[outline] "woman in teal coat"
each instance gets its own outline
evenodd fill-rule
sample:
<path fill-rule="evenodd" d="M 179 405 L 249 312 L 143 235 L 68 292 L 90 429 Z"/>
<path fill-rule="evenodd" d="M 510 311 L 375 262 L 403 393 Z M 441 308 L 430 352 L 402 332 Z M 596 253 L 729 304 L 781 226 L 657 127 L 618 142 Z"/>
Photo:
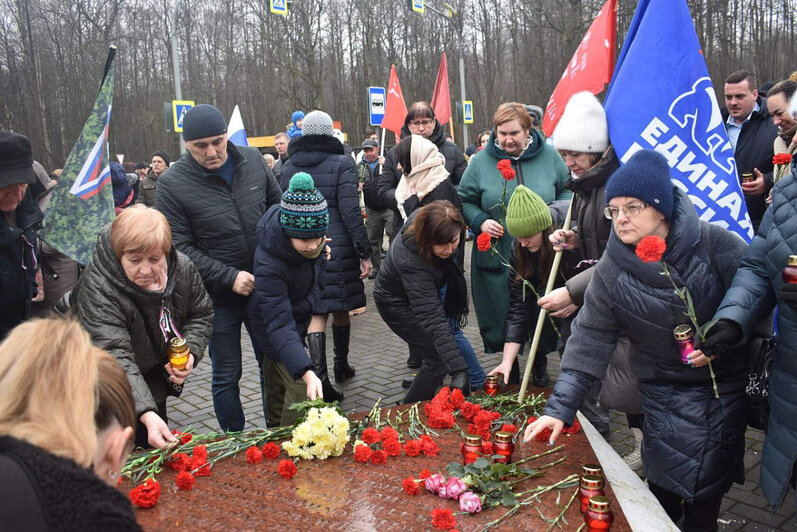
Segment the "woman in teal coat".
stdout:
<path fill-rule="evenodd" d="M 570 174 L 553 146 L 546 144 L 543 136 L 532 128 L 532 119 L 522 104 L 511 102 L 501 104 L 493 116 L 494 129 L 485 148 L 472 157 L 469 165 L 462 178 L 458 191 L 463 207 L 464 218 L 476 235 L 487 231 L 497 242 L 497 248 L 504 257 L 509 257 L 513 238 L 505 231 L 505 207 L 517 185 L 525 185 L 547 202 L 571 198 L 572 193 L 564 187 Z M 478 252 L 474 245 L 471 261 L 472 294 L 480 332 L 487 352 L 502 352 L 504 337 L 504 322 L 510 298 L 507 286 L 508 269 L 490 253 Z M 515 172 L 515 179 L 506 181 L 496 165 L 503 159 L 509 160 Z"/>

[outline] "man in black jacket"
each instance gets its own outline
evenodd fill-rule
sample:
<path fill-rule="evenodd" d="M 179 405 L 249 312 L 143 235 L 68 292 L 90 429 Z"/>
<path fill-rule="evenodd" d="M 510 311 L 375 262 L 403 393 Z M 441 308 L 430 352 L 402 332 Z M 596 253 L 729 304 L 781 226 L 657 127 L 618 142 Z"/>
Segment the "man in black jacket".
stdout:
<path fill-rule="evenodd" d="M 756 88 L 756 80 L 750 72 L 741 70 L 730 74 L 726 79 L 724 89 L 726 106 L 721 110 L 729 138 L 733 147 L 737 168 L 748 211 L 753 227 L 756 232 L 766 209 L 765 199 L 773 185 L 772 172 L 773 145 L 778 132 L 769 115 L 765 98 L 759 96 Z"/>
<path fill-rule="evenodd" d="M 0 131 L 0 341 L 4 338 L 10 330 L 30 316 L 31 304 L 35 290 L 35 274 L 37 267 L 37 230 L 42 221 L 43 216 L 28 186 L 36 182 L 34 171 L 31 143 L 27 137 L 14 133 Z"/>
<path fill-rule="evenodd" d="M 366 138 L 362 144 L 362 157 L 357 166 L 360 188 L 362 192 L 366 213 L 366 228 L 371 247 L 371 258 L 373 265 L 373 269 L 368 279 L 375 279 L 382 259 L 384 235 L 386 231 L 391 244 L 395 233 L 394 212 L 383 204 L 378 195 L 378 188 L 383 171 L 384 158 L 379 156 L 379 143 L 376 139 Z"/>
<path fill-rule="evenodd" d="M 228 141 L 226 122 L 218 108 L 204 104 L 193 107 L 185 116 L 183 133 L 187 152 L 165 172 L 158 182 L 156 206 L 169 220 L 175 247 L 190 257 L 198 269 L 214 304 L 213 332 L 210 340 L 209 351 L 212 363 L 212 388 L 215 413 L 223 431 L 242 431 L 246 423 L 237 386 L 242 372 L 241 359 L 241 324 L 245 325 L 251 336 L 251 327 L 246 315 L 247 300 L 254 288 L 253 257 L 257 242 L 256 225 L 268 208 L 280 202 L 281 190 L 258 150 L 234 145 Z M 263 357 L 256 346 L 255 355 L 260 365 Z"/>

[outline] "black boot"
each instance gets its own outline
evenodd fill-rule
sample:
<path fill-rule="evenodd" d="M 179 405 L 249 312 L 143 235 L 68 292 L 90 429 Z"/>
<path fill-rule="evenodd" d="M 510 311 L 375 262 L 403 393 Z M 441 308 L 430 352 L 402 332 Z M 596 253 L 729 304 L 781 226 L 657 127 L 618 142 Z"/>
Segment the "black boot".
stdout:
<path fill-rule="evenodd" d="M 532 385 L 536 387 L 547 387 L 550 383 L 550 379 L 547 370 L 547 355 L 543 353 L 537 352 L 532 369 Z"/>
<path fill-rule="evenodd" d="M 333 323 L 332 327 L 334 358 L 334 376 L 336 384 L 342 382 L 354 376 L 356 370 L 348 364 L 348 360 L 350 337 L 350 325 L 344 326 L 335 326 Z"/>
<path fill-rule="evenodd" d="M 341 401 L 344 395 L 333 388 L 328 378 L 328 372 L 326 354 L 326 333 L 321 332 L 307 334 L 307 345 L 311 360 L 314 364 L 316 376 L 321 380 L 324 399 L 327 402 Z"/>
<path fill-rule="evenodd" d="M 409 356 L 407 360 L 407 364 L 408 368 L 413 369 L 419 369 L 422 365 L 422 361 L 419 355 L 418 355 L 410 348 L 409 352 Z"/>

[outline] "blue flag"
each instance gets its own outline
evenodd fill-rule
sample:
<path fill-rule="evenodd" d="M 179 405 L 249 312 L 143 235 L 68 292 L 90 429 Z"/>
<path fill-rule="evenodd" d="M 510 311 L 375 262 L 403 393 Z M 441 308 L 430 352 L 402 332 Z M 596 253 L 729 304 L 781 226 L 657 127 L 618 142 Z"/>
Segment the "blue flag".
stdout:
<path fill-rule="evenodd" d="M 619 57 L 605 102 L 611 142 L 621 162 L 625 162 L 639 149 L 655 149 L 668 159 L 674 184 L 685 191 L 695 206 L 701 219 L 717 224 L 738 234 L 747 242 L 752 241 L 753 231 L 738 178 L 733 148 L 729 141 L 686 0 L 640 0 Z"/>

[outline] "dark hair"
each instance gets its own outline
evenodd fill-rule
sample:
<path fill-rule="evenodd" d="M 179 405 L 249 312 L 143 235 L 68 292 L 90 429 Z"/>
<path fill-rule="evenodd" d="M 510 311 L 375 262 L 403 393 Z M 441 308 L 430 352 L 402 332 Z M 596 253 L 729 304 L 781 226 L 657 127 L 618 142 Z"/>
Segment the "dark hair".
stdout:
<path fill-rule="evenodd" d="M 466 224 L 458 209 L 450 201 L 440 200 L 432 202 L 421 208 L 405 231 L 407 235 L 414 237 L 418 246 L 418 254 L 421 259 L 430 264 L 434 261 L 432 246 L 441 245 L 452 243 L 457 237 L 464 238 Z"/>
<path fill-rule="evenodd" d="M 140 162 L 135 165 L 135 170 L 146 169 L 148 169 L 150 165 L 149 163 Z"/>
<path fill-rule="evenodd" d="M 771 88 L 768 90 L 767 97 L 777 94 L 782 93 L 787 101 L 790 100 L 797 90 L 797 82 L 790 80 L 784 80 L 777 83 Z"/>
<path fill-rule="evenodd" d="M 747 80 L 751 92 L 755 90 L 757 85 L 756 80 L 752 73 L 746 70 L 740 70 L 732 73 L 726 78 L 725 83 L 728 84 L 737 84 Z"/>
<path fill-rule="evenodd" d="M 364 139 L 368 139 L 369 138 L 373 135 L 375 135 L 377 134 L 375 130 L 366 130 L 364 133 Z"/>
<path fill-rule="evenodd" d="M 424 101 L 420 101 L 412 104 L 405 118 L 404 125 L 407 127 L 412 120 L 427 118 L 432 119 L 436 119 L 433 109 L 429 103 Z"/>
<path fill-rule="evenodd" d="M 412 135 L 408 135 L 402 139 L 402 140 L 395 148 L 395 152 L 396 162 L 400 164 L 403 173 L 408 176 L 411 171 L 411 151 Z"/>
<path fill-rule="evenodd" d="M 540 250 L 533 254 L 527 249 L 522 246 L 517 238 L 514 241 L 514 250 L 517 263 L 517 270 L 516 280 L 520 281 L 524 279 L 530 280 L 536 276 L 538 283 L 544 283 L 550 273 L 555 254 L 553 247 L 548 238 L 555 229 L 554 225 L 542 231 L 542 244 Z"/>
<path fill-rule="evenodd" d="M 136 425 L 135 404 L 131 387 L 124 370 L 116 359 L 104 352 L 98 358 L 98 375 L 97 388 L 98 398 L 95 416 L 95 424 L 98 432 L 108 428 L 115 420 L 123 427 L 132 427 L 135 431 Z"/>
<path fill-rule="evenodd" d="M 481 137 L 485 134 L 489 136 L 491 134 L 491 130 L 489 129 L 482 129 L 477 135 L 475 139 L 474 144 L 478 148 L 481 144 Z"/>

